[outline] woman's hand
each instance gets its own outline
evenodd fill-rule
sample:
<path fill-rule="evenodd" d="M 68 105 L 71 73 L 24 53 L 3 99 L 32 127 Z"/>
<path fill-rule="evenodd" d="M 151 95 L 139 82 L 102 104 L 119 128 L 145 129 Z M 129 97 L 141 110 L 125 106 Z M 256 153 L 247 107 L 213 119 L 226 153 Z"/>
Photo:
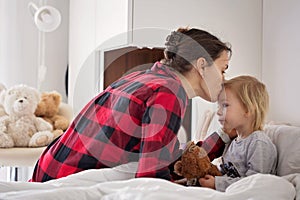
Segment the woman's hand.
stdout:
<path fill-rule="evenodd" d="M 215 177 L 210 175 L 205 175 L 205 177 L 203 178 L 201 178 L 198 180 L 200 185 L 203 187 L 212 188 L 210 189 L 215 189 Z"/>

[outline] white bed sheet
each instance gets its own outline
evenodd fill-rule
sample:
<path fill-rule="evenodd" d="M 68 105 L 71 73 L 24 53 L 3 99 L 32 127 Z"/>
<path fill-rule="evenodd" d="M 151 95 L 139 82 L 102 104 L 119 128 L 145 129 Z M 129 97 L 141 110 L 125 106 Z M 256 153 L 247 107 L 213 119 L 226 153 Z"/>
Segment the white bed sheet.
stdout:
<path fill-rule="evenodd" d="M 27 199 L 34 200 L 40 199 L 45 200 L 51 200 L 55 199 L 60 200 L 85 200 L 102 199 L 106 200 L 110 199 L 139 200 L 158 199 L 162 200 L 167 199 L 193 199 L 197 200 L 201 199 L 238 200 L 242 199 L 265 200 L 295 200 L 300 200 L 300 174 L 293 174 L 282 177 L 271 175 L 258 174 L 244 178 L 228 187 L 226 192 L 219 192 L 211 189 L 198 187 L 187 187 L 176 184 L 166 180 L 150 178 L 133 178 L 136 167 L 136 163 L 130 163 L 130 164 L 108 169 L 88 170 L 63 178 L 42 183 L 16 182 L 0 182 L 0 199 L 7 200 L 12 199 L 16 200 L 20 199 L 25 200 Z"/>

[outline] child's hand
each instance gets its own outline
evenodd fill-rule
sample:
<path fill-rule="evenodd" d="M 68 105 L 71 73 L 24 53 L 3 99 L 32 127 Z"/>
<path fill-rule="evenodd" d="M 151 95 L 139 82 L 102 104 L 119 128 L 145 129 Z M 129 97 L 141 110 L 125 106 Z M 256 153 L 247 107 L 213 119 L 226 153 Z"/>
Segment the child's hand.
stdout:
<path fill-rule="evenodd" d="M 201 178 L 198 180 L 200 185 L 203 187 L 212 188 L 210 189 L 215 189 L 215 177 L 210 175 L 205 175 L 205 177 L 203 178 Z"/>

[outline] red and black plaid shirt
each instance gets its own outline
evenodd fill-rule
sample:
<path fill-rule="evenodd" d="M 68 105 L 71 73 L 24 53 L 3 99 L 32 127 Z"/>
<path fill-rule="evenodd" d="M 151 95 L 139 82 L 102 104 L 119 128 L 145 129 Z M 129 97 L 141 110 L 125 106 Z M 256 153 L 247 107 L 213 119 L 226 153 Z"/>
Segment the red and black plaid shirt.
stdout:
<path fill-rule="evenodd" d="M 31 181 L 42 182 L 62 177 L 88 169 L 97 169 L 107 167 L 112 167 L 133 161 L 138 161 L 138 170 L 135 177 L 157 177 L 167 179 L 171 179 L 168 166 L 180 156 L 179 145 L 178 139 L 176 135 L 180 126 L 188 103 L 186 94 L 182 86 L 180 81 L 170 69 L 164 66 L 159 63 L 155 63 L 151 70 L 141 71 L 132 73 L 118 80 L 112 84 L 104 91 L 89 102 L 71 124 L 67 131 L 57 140 L 48 146 L 41 156 L 35 168 Z"/>
<path fill-rule="evenodd" d="M 157 62 L 150 70 L 135 72 L 128 75 L 118 80 L 111 85 L 87 104 L 71 124 L 67 131 L 59 138 L 48 146 L 41 156 L 35 167 L 31 181 L 42 182 L 62 177 L 88 169 L 96 169 L 115 166 L 134 161 L 138 161 L 138 170 L 135 177 L 155 177 L 171 180 L 170 170 L 173 167 L 170 165 L 180 157 L 179 143 L 176 135 L 178 131 L 183 118 L 188 101 L 187 96 L 179 80 L 170 69 Z M 222 140 L 217 137 L 212 139 L 210 144 L 210 137 L 199 145 L 203 144 L 222 146 Z M 223 149 L 215 146 L 212 150 L 217 152 Z M 217 154 L 219 153 L 211 153 L 209 155 Z"/>
<path fill-rule="evenodd" d="M 211 134 L 203 141 L 199 141 L 197 144 L 198 146 L 202 146 L 206 151 L 208 154 L 208 156 L 212 162 L 215 158 L 220 158 L 218 157 L 222 156 L 225 147 L 225 143 L 224 142 L 218 134 L 219 133 L 215 132 Z"/>

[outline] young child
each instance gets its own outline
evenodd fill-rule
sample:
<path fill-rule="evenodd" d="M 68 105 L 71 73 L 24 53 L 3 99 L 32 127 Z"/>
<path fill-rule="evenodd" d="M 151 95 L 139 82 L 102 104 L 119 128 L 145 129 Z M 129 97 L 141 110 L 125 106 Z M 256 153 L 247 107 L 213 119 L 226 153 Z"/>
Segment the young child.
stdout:
<path fill-rule="evenodd" d="M 217 176 L 215 177 L 208 175 L 198 180 L 201 186 L 215 189 L 219 191 L 224 191 L 228 186 L 244 177 L 258 173 L 271 174 L 275 174 L 275 170 L 277 159 L 277 151 L 275 146 L 268 137 L 262 130 L 268 107 L 269 101 L 268 93 L 264 84 L 260 82 L 255 78 L 250 76 L 240 76 L 224 82 L 224 91 L 220 94 L 218 102 L 219 106 L 218 111 L 219 121 L 222 125 L 224 130 L 236 130 L 237 137 L 227 144 L 223 153 L 222 160 L 223 162 L 220 166 L 223 176 Z"/>

